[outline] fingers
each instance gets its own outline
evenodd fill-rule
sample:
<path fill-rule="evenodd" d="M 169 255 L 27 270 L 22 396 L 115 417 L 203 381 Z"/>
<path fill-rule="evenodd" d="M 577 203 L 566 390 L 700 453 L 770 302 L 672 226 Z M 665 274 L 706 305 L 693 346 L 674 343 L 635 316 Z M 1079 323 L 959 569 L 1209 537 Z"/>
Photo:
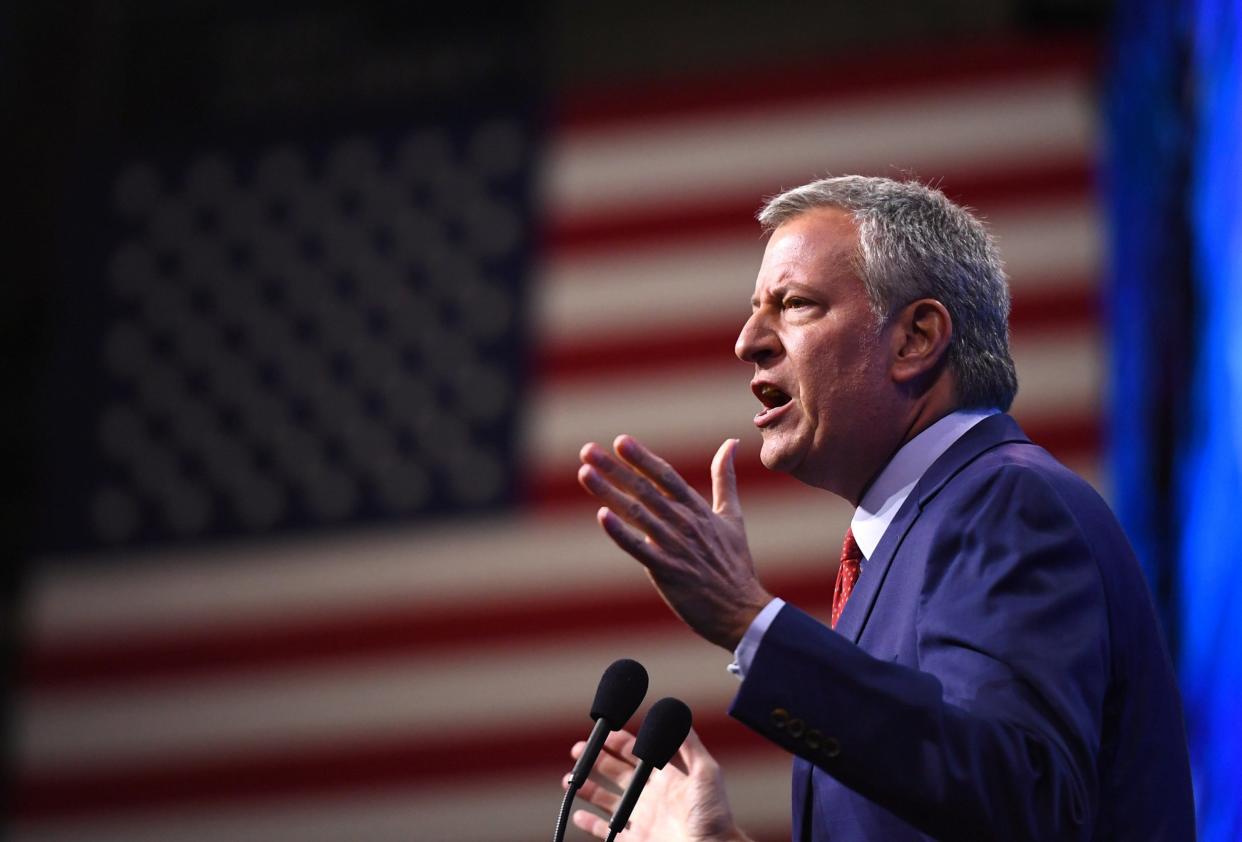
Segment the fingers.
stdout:
<path fill-rule="evenodd" d="M 575 826 L 600 839 L 607 839 L 609 832 L 608 821 L 585 810 L 580 810 L 573 813 L 572 819 Z"/>
<path fill-rule="evenodd" d="M 595 443 L 589 443 L 580 450 L 580 458 L 584 464 L 592 467 L 604 475 L 608 481 L 626 491 L 631 495 L 643 499 L 644 503 L 658 513 L 665 514 L 673 511 L 670 495 L 664 493 L 656 483 L 639 471 L 622 456 L 621 449 L 617 448 L 617 458 Z M 668 471 L 681 480 L 669 467 Z M 691 495 L 698 496 L 691 488 Z M 618 437 L 618 442 L 626 437 Z"/>
<path fill-rule="evenodd" d="M 649 451 L 629 436 L 621 435 L 613 442 L 618 459 L 593 442 L 584 445 L 579 454 L 583 463 L 578 472 L 578 483 L 621 519 L 644 534 L 661 547 L 672 550 L 682 544 L 682 536 L 696 532 L 692 524 L 696 516 L 711 514 L 707 502 L 666 462 Z M 617 541 L 631 553 L 642 560 L 633 536 Z"/>
<path fill-rule="evenodd" d="M 632 752 L 636 737 L 627 731 L 622 730 L 608 735 L 601 752 L 594 765 L 591 775 L 592 779 L 622 792 L 629 785 L 639 760 Z M 576 759 L 580 757 L 587 744 L 581 740 L 571 748 L 571 756 Z"/>
<path fill-rule="evenodd" d="M 592 441 L 581 448 L 579 455 L 582 462 L 598 471 L 611 483 L 633 497 L 641 499 L 643 503 L 660 515 L 668 515 L 674 511 L 673 501 L 699 509 L 706 509 L 705 501 L 668 463 L 648 451 L 628 436 L 617 436 L 614 445 L 615 455 Z"/>
<path fill-rule="evenodd" d="M 636 767 L 636 763 L 630 761 L 605 749 L 598 758 L 594 768 L 601 780 L 623 791 L 631 783 Z"/>
<path fill-rule="evenodd" d="M 713 510 L 718 514 L 741 517 L 741 508 L 738 494 L 735 462 L 737 448 L 739 444 L 739 439 L 727 439 L 720 447 L 714 456 L 711 468 L 713 499 Z"/>
<path fill-rule="evenodd" d="M 648 568 L 660 566 L 661 557 L 654 545 L 648 542 L 642 534 L 628 526 L 609 508 L 603 507 L 597 511 L 597 520 L 611 539 L 622 549 Z"/>
<path fill-rule="evenodd" d="M 625 729 L 620 729 L 606 736 L 605 748 L 614 754 L 628 761 L 633 765 L 637 765 L 639 759 L 632 753 L 636 738 L 635 734 Z"/>
<path fill-rule="evenodd" d="M 637 737 L 631 732 L 623 728 L 609 733 L 606 737 L 603 748 L 614 755 L 627 761 L 632 766 L 636 766 L 639 760 L 633 753 L 633 748 Z M 576 759 L 580 757 L 586 746 L 586 741 L 579 741 L 571 747 L 571 756 Z"/>
<path fill-rule="evenodd" d="M 593 780 L 586 780 L 575 796 L 610 813 L 615 811 L 621 800 L 621 793 L 601 785 Z M 562 780 L 562 789 L 567 789 L 571 775 L 566 775 Z"/>
<path fill-rule="evenodd" d="M 673 544 L 674 536 L 666 524 L 676 518 L 669 500 L 658 493 L 646 482 L 612 460 L 607 460 L 601 464 L 584 464 L 579 468 L 578 477 L 580 484 L 616 514 L 666 548 Z"/>
<path fill-rule="evenodd" d="M 701 497 L 668 462 L 657 456 L 632 437 L 624 434 L 616 437 L 613 446 L 618 456 L 645 477 L 657 488 L 672 498 L 687 505 L 698 507 L 702 506 L 704 502 Z"/>
<path fill-rule="evenodd" d="M 621 794 L 631 782 L 638 760 L 631 752 L 636 738 L 631 733 L 622 730 L 609 735 L 589 778 L 577 792 L 577 797 L 610 813 L 615 811 L 621 800 Z M 571 748 L 571 756 L 577 759 L 585 749 L 586 743 L 581 741 Z M 562 788 L 568 787 L 571 776 L 567 774 L 562 779 Z"/>

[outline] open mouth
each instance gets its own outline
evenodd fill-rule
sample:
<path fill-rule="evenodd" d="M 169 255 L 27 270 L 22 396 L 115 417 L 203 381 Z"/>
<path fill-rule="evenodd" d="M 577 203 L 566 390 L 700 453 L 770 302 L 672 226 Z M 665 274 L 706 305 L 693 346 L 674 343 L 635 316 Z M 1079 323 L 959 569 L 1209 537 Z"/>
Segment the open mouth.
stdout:
<path fill-rule="evenodd" d="M 772 409 L 780 407 L 790 402 L 791 397 L 776 387 L 769 384 L 757 384 L 751 389 L 766 409 Z"/>
<path fill-rule="evenodd" d="M 764 428 L 774 423 L 783 413 L 783 408 L 789 405 L 792 400 L 791 396 L 775 386 L 765 383 L 752 383 L 752 391 L 764 407 L 755 415 L 754 422 L 759 428 Z"/>

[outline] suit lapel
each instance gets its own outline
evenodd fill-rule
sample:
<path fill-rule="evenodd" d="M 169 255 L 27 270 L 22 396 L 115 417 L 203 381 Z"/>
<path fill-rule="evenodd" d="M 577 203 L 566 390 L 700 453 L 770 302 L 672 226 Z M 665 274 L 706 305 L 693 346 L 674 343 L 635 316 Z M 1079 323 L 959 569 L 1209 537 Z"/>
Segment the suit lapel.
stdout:
<path fill-rule="evenodd" d="M 998 414 L 984 419 L 969 430 L 929 467 L 884 533 L 872 557 L 865 561 L 862 571 L 836 627 L 838 633 L 857 643 L 868 620 L 879 592 L 887 577 L 894 558 L 911 526 L 916 522 L 924 507 L 954 475 L 984 452 L 1007 442 L 1030 442 L 1010 416 Z"/>

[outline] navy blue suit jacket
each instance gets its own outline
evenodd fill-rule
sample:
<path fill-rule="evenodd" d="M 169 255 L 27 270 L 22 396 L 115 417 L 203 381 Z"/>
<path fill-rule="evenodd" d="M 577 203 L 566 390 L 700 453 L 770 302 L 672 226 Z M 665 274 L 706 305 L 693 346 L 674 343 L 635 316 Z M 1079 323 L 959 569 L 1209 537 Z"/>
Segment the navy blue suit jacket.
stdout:
<path fill-rule="evenodd" d="M 794 840 L 1021 839 L 1062 840 L 1192 840 L 1195 830 L 1183 720 L 1175 680 L 1140 569 L 1114 516 L 1090 486 L 1029 441 L 1010 417 L 996 414 L 975 425 L 929 468 L 894 519 L 863 571 L 835 631 L 787 604 L 766 633 L 731 709 L 731 714 L 794 754 Z"/>

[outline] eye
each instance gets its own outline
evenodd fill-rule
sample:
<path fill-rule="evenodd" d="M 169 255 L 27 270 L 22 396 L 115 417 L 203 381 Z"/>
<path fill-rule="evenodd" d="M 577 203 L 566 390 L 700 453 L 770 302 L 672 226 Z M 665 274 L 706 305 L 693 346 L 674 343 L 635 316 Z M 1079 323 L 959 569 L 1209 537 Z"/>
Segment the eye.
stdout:
<path fill-rule="evenodd" d="M 791 296 L 782 300 L 782 308 L 786 310 L 793 309 L 797 309 L 810 306 L 811 302 L 803 298 L 795 296 Z"/>

